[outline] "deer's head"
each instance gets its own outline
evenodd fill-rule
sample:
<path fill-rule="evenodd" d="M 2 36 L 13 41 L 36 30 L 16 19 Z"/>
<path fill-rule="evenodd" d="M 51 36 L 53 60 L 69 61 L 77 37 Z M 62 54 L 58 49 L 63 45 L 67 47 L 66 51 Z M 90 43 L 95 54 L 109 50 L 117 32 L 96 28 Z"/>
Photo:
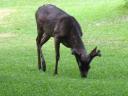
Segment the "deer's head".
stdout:
<path fill-rule="evenodd" d="M 99 56 L 101 56 L 100 51 L 101 50 L 97 50 L 97 47 L 93 49 L 90 53 L 90 54 L 87 55 L 85 52 L 86 51 L 74 49 L 72 50 L 72 54 L 74 54 L 76 58 L 80 71 L 81 75 L 81 77 L 87 77 L 88 72 L 90 68 L 90 64 L 93 59 L 97 56 L 101 57 Z M 82 53 L 82 51 L 83 51 L 83 52 Z"/>

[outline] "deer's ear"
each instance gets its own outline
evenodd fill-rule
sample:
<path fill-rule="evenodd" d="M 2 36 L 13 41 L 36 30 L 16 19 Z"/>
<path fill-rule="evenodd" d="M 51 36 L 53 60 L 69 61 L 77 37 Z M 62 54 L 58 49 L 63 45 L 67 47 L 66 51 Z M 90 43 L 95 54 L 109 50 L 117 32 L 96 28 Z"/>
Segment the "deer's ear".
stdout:
<path fill-rule="evenodd" d="M 91 51 L 90 56 L 92 57 L 99 56 L 100 58 L 101 55 L 100 50 L 97 50 L 97 47 L 96 47 Z"/>
<path fill-rule="evenodd" d="M 97 45 L 91 52 L 92 54 L 96 52 L 97 48 Z"/>

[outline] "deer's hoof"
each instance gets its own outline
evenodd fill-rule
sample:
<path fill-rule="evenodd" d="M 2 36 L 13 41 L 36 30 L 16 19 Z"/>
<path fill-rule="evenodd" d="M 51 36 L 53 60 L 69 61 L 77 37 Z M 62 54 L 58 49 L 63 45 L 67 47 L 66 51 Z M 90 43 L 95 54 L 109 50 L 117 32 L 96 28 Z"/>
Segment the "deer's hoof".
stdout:
<path fill-rule="evenodd" d="M 38 66 L 38 70 L 41 70 L 41 66 Z"/>
<path fill-rule="evenodd" d="M 45 66 L 41 66 L 43 67 L 42 69 L 45 73 L 46 69 L 46 66 L 44 65 Z"/>
<path fill-rule="evenodd" d="M 54 72 L 54 75 L 58 75 L 58 73 L 56 72 Z"/>

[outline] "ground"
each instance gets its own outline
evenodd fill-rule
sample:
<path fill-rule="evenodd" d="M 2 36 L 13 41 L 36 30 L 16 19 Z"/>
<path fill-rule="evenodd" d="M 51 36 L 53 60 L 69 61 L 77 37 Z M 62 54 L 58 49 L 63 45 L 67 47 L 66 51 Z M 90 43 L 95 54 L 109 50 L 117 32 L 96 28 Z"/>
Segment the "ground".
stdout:
<path fill-rule="evenodd" d="M 46 0 L 41 1 L 33 0 L 12 0 L 10 3 L 10 0 L 1 0 L 0 5 L 0 96 L 128 96 L 128 63 L 128 10 L 125 6 L 125 0 L 68 0 L 70 1 L 62 0 Z M 52 38 L 44 45 L 43 50 L 47 65 L 47 69 L 46 73 L 42 72 L 37 69 L 37 61 L 36 44 L 35 40 L 37 35 L 35 19 L 34 15 L 38 7 L 44 4 L 48 4 L 49 3 L 54 4 L 67 12 L 76 18 L 79 22 L 82 28 L 83 34 L 82 39 L 88 52 L 90 52 L 96 45 L 100 49 L 102 53 L 102 57 L 100 58 L 97 57 L 91 64 L 91 68 L 88 75 L 88 78 L 84 79 L 81 78 L 75 59 L 71 54 L 70 49 L 68 49 L 61 44 L 61 59 L 59 63 L 59 73 L 57 76 L 53 76 L 55 61 L 54 42 Z"/>

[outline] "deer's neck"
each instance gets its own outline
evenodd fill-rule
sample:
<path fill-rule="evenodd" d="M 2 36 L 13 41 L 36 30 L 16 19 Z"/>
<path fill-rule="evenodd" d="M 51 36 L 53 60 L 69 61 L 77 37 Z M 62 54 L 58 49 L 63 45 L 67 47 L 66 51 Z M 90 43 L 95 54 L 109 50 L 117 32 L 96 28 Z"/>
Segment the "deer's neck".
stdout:
<path fill-rule="evenodd" d="M 73 41 L 72 44 L 72 48 L 74 49 L 81 50 L 86 53 L 86 48 L 85 50 L 84 44 L 80 37 L 81 36 L 76 36 L 78 37 L 74 37 L 72 41 Z"/>
<path fill-rule="evenodd" d="M 75 50 L 78 54 L 82 54 L 86 56 L 87 56 L 87 53 L 83 43 L 81 39 L 77 40 L 75 40 L 72 47 L 72 50 Z"/>

